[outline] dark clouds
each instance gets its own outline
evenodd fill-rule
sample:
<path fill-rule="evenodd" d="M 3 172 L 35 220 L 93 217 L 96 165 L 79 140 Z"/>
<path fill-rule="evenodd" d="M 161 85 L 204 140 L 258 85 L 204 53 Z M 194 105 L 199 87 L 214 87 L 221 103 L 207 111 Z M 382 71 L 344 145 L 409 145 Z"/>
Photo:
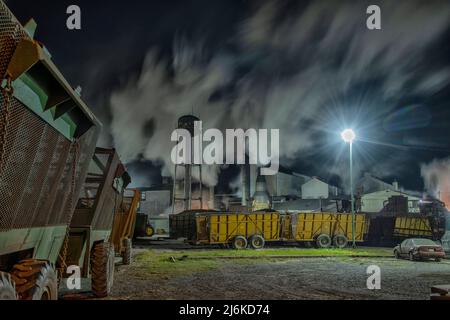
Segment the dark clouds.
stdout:
<path fill-rule="evenodd" d="M 177 117 L 194 110 L 204 121 L 205 127 L 235 127 L 280 128 L 282 163 L 304 173 L 331 179 L 336 176 L 345 180 L 347 162 L 345 145 L 339 140 L 339 130 L 353 125 L 361 138 L 355 146 L 356 170 L 371 171 L 380 176 L 397 179 L 411 189 L 421 189 L 420 164 L 449 154 L 448 130 L 449 124 L 449 36 L 450 6 L 447 1 L 376 1 L 382 8 L 382 31 L 370 31 L 365 28 L 365 7 L 373 2 L 359 1 L 186 1 L 79 1 L 84 17 L 83 32 L 73 33 L 64 30 L 64 18 L 54 12 L 65 12 L 65 1 L 58 1 L 54 11 L 44 10 L 46 1 L 25 2 L 14 0 L 8 2 L 21 16 L 34 15 L 38 21 L 40 33 L 64 71 L 75 84 L 81 83 L 85 97 L 107 125 L 102 144 L 113 141 L 124 158 L 131 161 L 142 155 L 147 159 L 164 163 L 166 173 L 170 172 L 169 153 L 170 149 L 169 134 L 175 125 Z M 210 177 L 213 182 L 216 170 L 212 168 Z"/>

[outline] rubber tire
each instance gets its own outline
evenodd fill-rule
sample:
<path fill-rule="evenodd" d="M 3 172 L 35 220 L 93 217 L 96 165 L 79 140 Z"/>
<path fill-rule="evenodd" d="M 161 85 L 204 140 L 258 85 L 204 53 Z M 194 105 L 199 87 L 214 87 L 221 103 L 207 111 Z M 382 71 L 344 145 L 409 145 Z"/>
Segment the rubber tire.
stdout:
<path fill-rule="evenodd" d="M 435 262 L 441 262 L 441 258 L 435 258 Z"/>
<path fill-rule="evenodd" d="M 108 296 L 111 292 L 113 284 L 114 276 L 114 267 L 115 259 L 114 248 L 110 243 L 106 242 L 102 242 L 94 245 L 91 255 L 91 284 L 92 290 L 95 296 L 100 298 Z"/>
<path fill-rule="evenodd" d="M 155 231 L 152 226 L 147 226 L 145 229 L 145 236 L 148 237 L 152 237 L 155 233 Z"/>
<path fill-rule="evenodd" d="M 124 250 L 122 254 L 122 261 L 124 265 L 129 265 L 131 264 L 132 254 L 132 240 L 128 238 L 127 238 L 125 239 L 124 240 Z"/>
<path fill-rule="evenodd" d="M 0 272 L 0 301 L 3 300 L 17 300 L 18 298 L 15 287 L 15 285 L 11 278 L 10 274 L 6 273 Z"/>
<path fill-rule="evenodd" d="M 11 275 L 16 285 L 16 290 L 21 300 L 57 300 L 58 296 L 58 283 L 57 274 L 54 267 L 47 261 L 41 260 L 28 259 L 20 262 L 14 266 Z"/>
<path fill-rule="evenodd" d="M 396 259 L 400 259 L 401 257 L 398 251 L 396 250 L 394 250 L 394 255 Z"/>
<path fill-rule="evenodd" d="M 316 239 L 316 244 L 318 248 L 328 248 L 331 246 L 332 242 L 332 241 L 329 235 L 325 234 L 320 234 Z"/>
<path fill-rule="evenodd" d="M 241 236 L 237 236 L 233 239 L 232 243 L 232 247 L 237 250 L 241 250 L 246 248 L 248 244 L 247 240 L 245 237 Z"/>
<path fill-rule="evenodd" d="M 348 240 L 346 236 L 344 235 L 335 235 L 333 239 L 333 245 L 337 248 L 343 249 L 343 248 L 347 247 L 348 243 Z"/>
<path fill-rule="evenodd" d="M 264 248 L 265 244 L 265 239 L 260 235 L 254 235 L 249 238 L 249 243 L 251 247 L 251 248 L 256 249 L 260 249 Z"/>

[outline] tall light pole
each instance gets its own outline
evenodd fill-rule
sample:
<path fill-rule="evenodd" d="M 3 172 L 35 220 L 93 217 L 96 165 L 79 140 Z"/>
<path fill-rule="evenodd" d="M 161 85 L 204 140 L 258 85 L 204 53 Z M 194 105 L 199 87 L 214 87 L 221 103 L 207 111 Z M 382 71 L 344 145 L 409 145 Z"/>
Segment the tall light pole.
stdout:
<path fill-rule="evenodd" d="M 353 140 L 357 137 L 352 129 L 345 129 L 341 134 L 342 139 L 347 143 L 349 143 L 350 157 L 350 179 L 351 203 L 352 225 L 352 245 L 354 249 L 356 247 L 355 238 L 356 221 L 355 220 L 354 200 L 353 181 L 353 171 L 352 150 Z"/>

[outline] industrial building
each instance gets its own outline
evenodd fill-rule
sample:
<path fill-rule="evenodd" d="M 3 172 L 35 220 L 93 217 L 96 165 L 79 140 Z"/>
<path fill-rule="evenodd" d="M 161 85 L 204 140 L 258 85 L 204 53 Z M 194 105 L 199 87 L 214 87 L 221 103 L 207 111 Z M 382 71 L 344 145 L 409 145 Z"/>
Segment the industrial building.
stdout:
<path fill-rule="evenodd" d="M 393 196 L 402 196 L 407 197 L 408 201 L 408 213 L 419 213 L 420 209 L 419 204 L 421 199 L 417 197 L 404 193 L 404 192 L 387 189 L 385 190 L 372 192 L 361 196 L 361 211 L 367 213 L 376 213 L 381 212 L 387 203 L 389 199 Z"/>

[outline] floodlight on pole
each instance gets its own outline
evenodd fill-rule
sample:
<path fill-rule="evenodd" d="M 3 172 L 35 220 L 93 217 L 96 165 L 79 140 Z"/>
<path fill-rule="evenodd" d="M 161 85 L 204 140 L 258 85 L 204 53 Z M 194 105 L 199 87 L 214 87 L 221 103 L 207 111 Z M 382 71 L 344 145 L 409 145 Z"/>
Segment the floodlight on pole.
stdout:
<path fill-rule="evenodd" d="M 356 136 L 355 132 L 351 129 L 345 129 L 341 134 L 342 139 L 347 143 L 349 143 L 350 149 L 350 183 L 351 199 L 351 203 L 352 225 L 352 245 L 354 249 L 356 247 L 355 238 L 355 232 L 356 226 L 354 204 L 353 180 L 353 172 L 352 149 L 353 141 L 355 140 Z"/>
<path fill-rule="evenodd" d="M 344 129 L 346 130 L 342 131 L 341 136 L 344 141 L 348 143 L 352 143 L 356 136 L 355 132 L 351 129 Z"/>

